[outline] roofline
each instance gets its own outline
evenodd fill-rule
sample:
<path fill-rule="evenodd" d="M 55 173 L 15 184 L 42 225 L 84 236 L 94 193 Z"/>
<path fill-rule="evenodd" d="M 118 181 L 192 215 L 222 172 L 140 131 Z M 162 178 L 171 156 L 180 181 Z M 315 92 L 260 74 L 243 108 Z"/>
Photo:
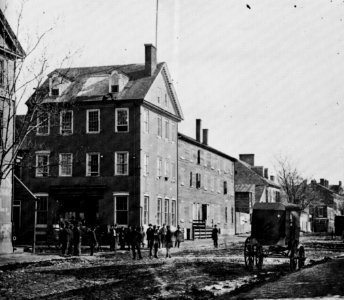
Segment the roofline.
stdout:
<path fill-rule="evenodd" d="M 199 142 L 194 139 L 183 134 L 178 132 L 178 139 L 188 142 L 194 145 L 204 149 L 210 151 L 214 153 L 230 160 L 233 162 L 235 162 L 238 160 L 220 151 L 209 146 Z"/>
<path fill-rule="evenodd" d="M 14 46 L 17 51 L 16 56 L 20 58 L 24 58 L 26 55 L 26 54 L 16 36 L 9 24 L 3 13 L 1 9 L 0 10 L 0 19 L 3 24 L 8 36 L 12 41 Z M 5 36 L 4 38 L 6 38 Z"/>

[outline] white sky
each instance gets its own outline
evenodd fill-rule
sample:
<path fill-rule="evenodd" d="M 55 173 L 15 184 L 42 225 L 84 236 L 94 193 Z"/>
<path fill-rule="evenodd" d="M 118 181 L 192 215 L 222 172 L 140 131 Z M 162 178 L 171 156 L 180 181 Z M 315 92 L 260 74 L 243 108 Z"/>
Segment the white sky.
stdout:
<path fill-rule="evenodd" d="M 167 62 L 186 119 L 180 124 L 179 131 L 190 136 L 195 137 L 195 118 L 201 118 L 203 128 L 209 128 L 209 145 L 235 157 L 242 153 L 256 153 L 256 165 L 263 165 L 272 171 L 277 155 L 289 156 L 307 178 L 327 178 L 333 185 L 344 178 L 343 108 L 344 104 L 344 2 L 334 0 L 261 0 L 257 1 L 225 0 L 159 0 L 158 60 Z M 67 66 L 86 66 L 137 63 L 144 63 L 144 43 L 155 43 L 155 0 L 30 0 L 25 4 L 20 40 L 25 49 L 28 35 L 32 44 L 33 37 L 49 28 L 54 27 L 44 41 L 51 71 L 60 66 L 62 58 L 69 52 L 76 52 Z M 15 22 L 17 1 L 11 0 L 6 15 L 13 27 Z"/>

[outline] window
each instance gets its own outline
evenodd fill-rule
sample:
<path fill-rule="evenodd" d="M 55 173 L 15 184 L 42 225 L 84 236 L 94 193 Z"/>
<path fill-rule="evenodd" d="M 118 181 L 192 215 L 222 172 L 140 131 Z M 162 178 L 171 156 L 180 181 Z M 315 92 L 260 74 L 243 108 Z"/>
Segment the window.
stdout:
<path fill-rule="evenodd" d="M 176 179 L 176 165 L 175 163 L 171 163 L 171 176 L 173 181 L 177 180 Z"/>
<path fill-rule="evenodd" d="M 47 224 L 48 210 L 48 196 L 37 196 L 37 225 L 45 225 Z"/>
<path fill-rule="evenodd" d="M 201 174 L 200 173 L 196 173 L 196 188 L 200 188 L 201 186 Z"/>
<path fill-rule="evenodd" d="M 228 207 L 225 207 L 225 223 L 228 223 Z"/>
<path fill-rule="evenodd" d="M 227 194 L 227 181 L 224 181 L 223 184 L 223 193 L 226 194 Z"/>
<path fill-rule="evenodd" d="M 197 153 L 197 164 L 200 164 L 201 162 L 201 150 L 198 150 Z"/>
<path fill-rule="evenodd" d="M 193 185 L 193 175 L 191 171 L 190 173 L 190 187 L 194 186 Z"/>
<path fill-rule="evenodd" d="M 87 110 L 87 133 L 99 133 L 100 131 L 100 112 L 97 108 L 96 110 Z"/>
<path fill-rule="evenodd" d="M 149 156 L 146 154 L 144 154 L 143 161 L 144 159 L 143 166 L 143 175 L 146 176 L 150 173 L 148 171 L 149 160 Z"/>
<path fill-rule="evenodd" d="M 235 208 L 231 207 L 231 219 L 232 225 L 234 222 L 234 209 Z"/>
<path fill-rule="evenodd" d="M 170 174 L 170 168 L 169 170 L 170 166 L 169 162 L 167 159 L 165 162 L 165 177 L 168 178 L 169 178 Z"/>
<path fill-rule="evenodd" d="M 63 153 L 59 155 L 59 176 L 72 176 L 72 154 L 70 153 Z"/>
<path fill-rule="evenodd" d="M 65 135 L 72 134 L 73 132 L 73 111 L 62 111 L 60 114 L 60 134 Z"/>
<path fill-rule="evenodd" d="M 86 176 L 99 176 L 99 174 L 100 154 L 98 153 L 87 153 L 87 160 L 86 164 L 87 168 L 86 172 Z"/>
<path fill-rule="evenodd" d="M 55 97 L 59 96 L 59 89 L 57 88 L 52 88 L 51 91 L 51 95 Z"/>
<path fill-rule="evenodd" d="M 49 157 L 50 153 L 39 153 L 37 154 L 36 155 L 36 177 L 47 177 L 49 174 Z"/>
<path fill-rule="evenodd" d="M 128 197 L 130 196 L 126 195 L 115 195 L 114 199 L 115 203 L 114 206 L 115 210 L 114 215 L 114 222 L 119 225 L 128 225 Z"/>
<path fill-rule="evenodd" d="M 143 213 L 144 211 L 143 220 L 143 224 L 148 225 L 149 221 L 149 198 L 148 196 L 144 196 L 144 208 Z"/>
<path fill-rule="evenodd" d="M 172 200 L 171 205 L 172 205 L 171 208 L 171 223 L 172 223 L 171 225 L 176 227 L 176 222 L 177 224 L 176 219 L 176 200 Z"/>
<path fill-rule="evenodd" d="M 49 114 L 47 113 L 39 113 L 37 117 L 37 135 L 49 135 L 50 128 L 49 124 L 50 122 L 49 118 Z"/>
<path fill-rule="evenodd" d="M 157 225 L 162 225 L 162 200 L 163 199 L 159 198 L 157 200 Z"/>
<path fill-rule="evenodd" d="M 145 133 L 149 133 L 149 111 L 146 109 L 144 109 L 144 113 L 143 117 L 144 127 L 143 125 L 144 131 Z"/>
<path fill-rule="evenodd" d="M 168 225 L 169 223 L 169 199 L 165 199 L 164 204 L 164 224 Z"/>
<path fill-rule="evenodd" d="M 318 217 L 324 217 L 324 208 L 322 207 L 318 207 Z"/>
<path fill-rule="evenodd" d="M 169 136 L 169 120 L 165 120 L 165 137 L 168 141 L 170 137 Z"/>
<path fill-rule="evenodd" d="M 162 176 L 162 158 L 158 157 L 157 160 L 157 176 L 160 177 Z"/>
<path fill-rule="evenodd" d="M 128 152 L 116 152 L 115 155 L 115 175 L 128 175 Z"/>
<path fill-rule="evenodd" d="M 204 173 L 203 182 L 204 191 L 205 189 L 206 191 L 208 187 L 207 182 L 208 177 L 206 173 Z"/>
<path fill-rule="evenodd" d="M 171 124 L 171 138 L 172 142 L 176 142 L 176 135 L 177 137 L 176 129 L 176 125 L 173 121 Z"/>
<path fill-rule="evenodd" d="M 4 86 L 5 82 L 5 73 L 4 60 L 0 60 L 0 85 L 3 86 Z"/>
<path fill-rule="evenodd" d="M 116 110 L 116 132 L 128 132 L 129 130 L 129 109 L 127 108 L 119 108 L 117 109 Z"/>
<path fill-rule="evenodd" d="M 111 85 L 111 91 L 109 92 L 114 93 L 118 93 L 119 91 L 119 86 L 117 85 Z"/>
<path fill-rule="evenodd" d="M 158 137 L 162 137 L 162 120 L 161 116 L 158 116 L 157 120 L 158 124 L 158 128 L 157 131 L 158 129 L 157 133 Z"/>

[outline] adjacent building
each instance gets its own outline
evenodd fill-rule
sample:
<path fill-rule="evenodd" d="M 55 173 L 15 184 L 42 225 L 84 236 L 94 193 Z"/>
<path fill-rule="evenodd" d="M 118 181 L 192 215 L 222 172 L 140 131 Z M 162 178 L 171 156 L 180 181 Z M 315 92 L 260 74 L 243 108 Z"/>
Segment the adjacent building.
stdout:
<path fill-rule="evenodd" d="M 240 233 L 249 232 L 251 229 L 251 220 L 252 208 L 255 203 L 264 202 L 280 202 L 280 196 L 281 188 L 275 180 L 274 176 L 269 176 L 268 169 L 261 166 L 255 166 L 255 158 L 254 154 L 240 154 L 239 159 L 235 163 L 235 199 L 236 221 L 236 233 Z"/>
<path fill-rule="evenodd" d="M 35 132 L 29 136 L 21 175 L 21 179 L 28 188 L 38 198 L 36 227 L 45 229 L 49 226 L 67 220 L 79 220 L 89 225 L 100 224 L 116 224 L 120 226 L 158 224 L 177 225 L 178 178 L 177 173 L 177 141 L 178 123 L 184 118 L 166 63 L 157 63 L 156 48 L 150 44 L 145 44 L 145 64 L 138 64 L 60 69 L 53 71 L 37 93 L 42 93 L 43 105 L 50 108 L 48 114 L 45 110 L 37 116 L 37 127 Z M 34 214 L 33 201 L 27 201 L 28 195 L 26 190 L 15 194 L 15 199 L 26 213 L 21 215 L 22 224 L 20 240 L 24 242 L 31 239 L 34 222 Z M 28 105 L 30 114 L 30 99 Z"/>
<path fill-rule="evenodd" d="M 15 102 L 14 96 L 15 88 L 15 73 L 16 61 L 23 58 L 25 54 L 16 36 L 9 25 L 2 11 L 0 9 L 0 133 L 1 145 L 0 164 L 1 168 L 0 175 L 1 179 L 0 188 L 0 253 L 8 253 L 13 251 L 12 244 L 12 190 L 13 174 L 12 170 L 14 153 L 13 154 L 14 136 Z"/>
<path fill-rule="evenodd" d="M 185 231 L 186 238 L 205 238 L 210 236 L 212 228 L 216 225 L 220 229 L 222 234 L 235 234 L 235 214 L 234 191 L 234 163 L 236 159 L 213 148 L 208 145 L 208 129 L 203 129 L 203 139 L 201 142 L 201 119 L 196 119 L 196 140 L 180 133 L 178 135 L 178 164 L 179 182 L 178 186 L 179 204 L 179 224 Z"/>

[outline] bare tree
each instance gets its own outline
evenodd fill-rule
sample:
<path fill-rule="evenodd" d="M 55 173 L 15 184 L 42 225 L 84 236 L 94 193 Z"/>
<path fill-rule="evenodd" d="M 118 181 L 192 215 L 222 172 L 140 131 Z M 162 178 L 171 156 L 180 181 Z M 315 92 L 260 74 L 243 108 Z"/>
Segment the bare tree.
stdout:
<path fill-rule="evenodd" d="M 317 200 L 316 195 L 307 182 L 307 180 L 300 172 L 292 163 L 291 160 L 286 157 L 282 157 L 277 159 L 276 172 L 280 186 L 281 186 L 285 197 L 287 202 L 300 205 L 303 211 L 310 203 L 314 204 Z"/>

